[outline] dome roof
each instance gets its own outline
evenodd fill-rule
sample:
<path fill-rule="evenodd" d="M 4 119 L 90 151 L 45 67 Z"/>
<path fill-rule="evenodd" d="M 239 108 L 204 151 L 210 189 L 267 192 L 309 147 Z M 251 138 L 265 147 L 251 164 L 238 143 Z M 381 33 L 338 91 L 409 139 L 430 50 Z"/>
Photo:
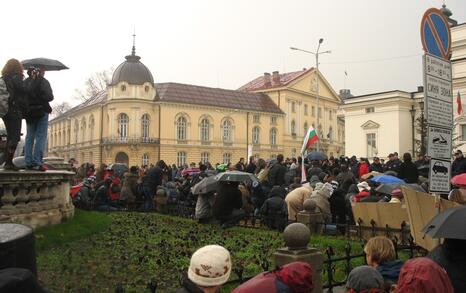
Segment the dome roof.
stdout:
<path fill-rule="evenodd" d="M 130 84 L 141 85 L 147 82 L 153 84 L 154 80 L 152 75 L 150 71 L 144 64 L 140 62 L 140 57 L 135 54 L 135 48 L 133 45 L 132 54 L 125 57 L 126 60 L 117 67 L 113 74 L 112 80 L 110 85 L 115 85 L 121 82 L 126 82 Z"/>

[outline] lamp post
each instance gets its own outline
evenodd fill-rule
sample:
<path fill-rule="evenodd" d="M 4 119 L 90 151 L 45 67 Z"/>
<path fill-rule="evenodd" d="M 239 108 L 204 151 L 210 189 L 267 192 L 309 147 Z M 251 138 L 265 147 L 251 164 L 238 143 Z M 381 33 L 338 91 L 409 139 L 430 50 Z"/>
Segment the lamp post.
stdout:
<path fill-rule="evenodd" d="M 412 105 L 410 110 L 409 110 L 411 115 L 412 121 L 412 153 L 414 159 L 415 153 L 415 115 L 416 111 L 414 105 Z"/>
<path fill-rule="evenodd" d="M 321 44 L 322 44 L 324 39 L 320 38 L 318 42 L 318 44 L 316 52 L 305 50 L 294 47 L 290 47 L 291 50 L 294 50 L 303 52 L 314 55 L 316 59 L 316 93 L 317 99 L 316 97 L 317 105 L 317 127 L 319 130 L 320 120 L 320 115 L 321 113 L 319 105 L 320 100 L 319 85 L 319 55 L 322 54 L 331 53 L 331 51 L 329 50 L 323 52 L 319 52 Z M 317 142 L 317 151 L 320 151 L 320 138 Z"/>
<path fill-rule="evenodd" d="M 424 102 L 422 99 L 419 103 L 421 116 L 421 144 L 420 153 L 425 156 L 426 155 L 425 148 L 424 139 L 425 141 L 424 119 Z"/>

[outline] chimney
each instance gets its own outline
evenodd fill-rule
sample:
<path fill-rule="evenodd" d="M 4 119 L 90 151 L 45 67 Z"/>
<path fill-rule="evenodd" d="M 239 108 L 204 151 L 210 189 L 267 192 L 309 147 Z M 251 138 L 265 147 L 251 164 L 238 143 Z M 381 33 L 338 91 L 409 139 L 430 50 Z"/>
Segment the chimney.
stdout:
<path fill-rule="evenodd" d="M 275 84 L 279 84 L 280 82 L 280 78 L 279 71 L 273 71 L 272 75 L 272 79 Z"/>
<path fill-rule="evenodd" d="M 417 88 L 417 92 L 424 92 L 424 87 L 422 86 L 418 86 Z"/>
<path fill-rule="evenodd" d="M 264 79 L 264 85 L 267 86 L 271 86 L 271 77 L 270 73 L 266 72 L 265 72 L 263 77 Z"/>

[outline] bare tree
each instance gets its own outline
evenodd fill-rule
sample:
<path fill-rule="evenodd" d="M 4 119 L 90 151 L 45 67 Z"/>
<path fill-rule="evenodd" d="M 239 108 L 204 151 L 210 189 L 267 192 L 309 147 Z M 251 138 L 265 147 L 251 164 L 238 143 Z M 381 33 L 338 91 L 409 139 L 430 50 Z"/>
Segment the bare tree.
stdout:
<path fill-rule="evenodd" d="M 60 116 L 72 108 L 70 104 L 67 102 L 61 102 L 63 103 L 54 104 L 52 107 L 52 111 L 51 115 L 52 117 L 56 117 Z"/>
<path fill-rule="evenodd" d="M 114 68 L 111 69 L 100 71 L 93 74 L 86 80 L 84 89 L 76 89 L 76 93 L 75 98 L 83 102 L 94 96 L 99 93 L 106 90 L 107 85 L 111 82 L 112 73 Z"/>

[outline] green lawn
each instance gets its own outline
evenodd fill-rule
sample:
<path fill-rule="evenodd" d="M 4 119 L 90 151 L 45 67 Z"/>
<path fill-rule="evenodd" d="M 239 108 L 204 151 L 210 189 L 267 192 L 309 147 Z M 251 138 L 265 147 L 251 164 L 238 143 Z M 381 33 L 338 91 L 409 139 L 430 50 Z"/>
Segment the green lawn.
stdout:
<path fill-rule="evenodd" d="M 121 283 L 127 292 L 145 292 L 149 280 L 154 279 L 158 284 L 158 292 L 172 292 L 179 287 L 179 277 L 188 267 L 191 254 L 198 248 L 208 244 L 217 244 L 225 246 L 231 253 L 235 268 L 244 266 L 244 277 L 252 276 L 262 271 L 261 264 L 264 260 L 270 263 L 270 270 L 274 267 L 272 255 L 277 248 L 284 246 L 281 233 L 266 230 L 235 227 L 224 231 L 216 225 L 201 225 L 192 220 L 157 214 L 133 213 L 109 213 L 77 211 L 74 218 L 64 223 L 37 231 L 37 257 L 39 277 L 43 285 L 55 292 L 114 292 L 116 284 Z M 337 255 L 343 255 L 346 241 L 333 237 L 312 236 L 311 245 L 324 251 L 328 245 L 333 246 Z M 362 246 L 358 243 L 352 243 L 353 251 L 360 252 Z M 232 273 L 231 280 L 238 278 Z M 342 270 L 337 267 L 337 273 Z"/>

